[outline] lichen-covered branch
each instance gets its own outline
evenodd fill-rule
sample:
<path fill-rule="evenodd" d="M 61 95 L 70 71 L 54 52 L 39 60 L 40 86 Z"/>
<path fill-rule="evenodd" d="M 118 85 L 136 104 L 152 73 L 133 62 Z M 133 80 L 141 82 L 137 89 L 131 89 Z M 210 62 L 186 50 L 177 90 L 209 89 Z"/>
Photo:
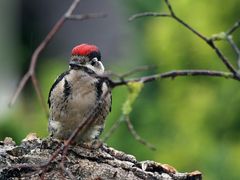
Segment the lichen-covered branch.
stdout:
<path fill-rule="evenodd" d="M 190 173 L 179 173 L 172 167 L 166 164 L 163 164 L 151 161 L 146 161 L 138 162 L 134 156 L 126 154 L 104 145 L 98 149 L 88 149 L 77 145 L 75 146 L 70 146 L 68 150 L 68 155 L 65 163 L 66 171 L 64 171 L 60 166 L 61 158 L 61 154 L 58 154 L 55 160 L 51 162 L 44 174 L 41 174 L 41 165 L 47 162 L 52 153 L 61 145 L 58 141 L 50 139 L 41 139 L 34 137 L 30 139 L 25 139 L 20 145 L 16 146 L 14 142 L 9 138 L 5 139 L 5 141 L 0 141 L 0 179 L 44 179 L 80 179 L 84 180 L 95 179 L 114 179 L 118 180 L 123 179 L 139 180 L 143 179 L 154 180 L 171 180 L 175 179 L 182 180 L 197 180 L 201 179 L 201 173 L 197 171 Z M 67 171 L 71 172 L 74 177 L 69 177 Z"/>

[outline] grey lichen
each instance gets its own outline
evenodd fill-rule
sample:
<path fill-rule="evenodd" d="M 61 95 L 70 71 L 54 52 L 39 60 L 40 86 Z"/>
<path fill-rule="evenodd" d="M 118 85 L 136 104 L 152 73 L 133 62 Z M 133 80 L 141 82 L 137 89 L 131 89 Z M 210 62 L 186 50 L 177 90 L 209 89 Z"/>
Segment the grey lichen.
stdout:
<path fill-rule="evenodd" d="M 180 180 L 190 180 L 201 179 L 201 173 L 197 171 L 190 173 L 180 173 L 170 166 L 151 161 L 138 162 L 134 156 L 126 154 L 104 145 L 98 149 L 89 149 L 76 145 L 69 147 L 65 162 L 66 172 L 60 168 L 60 164 L 62 157 L 62 153 L 58 154 L 57 158 L 49 164 L 45 173 L 41 175 L 45 179 L 71 179 L 67 173 L 70 172 L 77 179 L 85 180 L 92 179 L 121 179 L 142 180 L 140 179 L 164 180 L 168 179 L 171 180 L 175 179 Z M 39 167 L 48 161 L 57 148 L 61 146 L 60 142 L 53 139 L 42 139 L 32 136 L 26 139 L 19 145 L 16 145 L 10 138 L 0 142 L 0 179 L 39 179 L 42 168 Z"/>

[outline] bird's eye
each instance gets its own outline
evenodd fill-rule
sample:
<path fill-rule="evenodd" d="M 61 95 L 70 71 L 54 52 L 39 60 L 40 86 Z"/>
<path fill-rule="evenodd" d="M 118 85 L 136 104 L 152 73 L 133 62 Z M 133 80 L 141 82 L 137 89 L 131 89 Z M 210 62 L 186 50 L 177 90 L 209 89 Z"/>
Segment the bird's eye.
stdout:
<path fill-rule="evenodd" d="M 95 66 L 98 61 L 98 59 L 96 57 L 91 60 L 91 65 L 94 66 Z"/>

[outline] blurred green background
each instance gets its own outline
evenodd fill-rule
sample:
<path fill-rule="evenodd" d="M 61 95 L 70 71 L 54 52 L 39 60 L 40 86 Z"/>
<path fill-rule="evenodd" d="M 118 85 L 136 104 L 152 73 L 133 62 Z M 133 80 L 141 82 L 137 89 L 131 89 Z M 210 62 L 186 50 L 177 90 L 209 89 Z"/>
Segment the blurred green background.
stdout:
<path fill-rule="evenodd" d="M 145 139 L 157 147 L 155 152 L 140 144 L 132 137 L 124 123 L 120 126 L 108 141 L 108 145 L 136 156 L 138 160 L 152 160 L 172 165 L 182 172 L 197 170 L 201 171 L 205 179 L 217 180 L 222 179 L 240 179 L 240 120 L 239 109 L 240 99 L 239 82 L 222 78 L 198 77 L 179 77 L 181 78 L 160 80 L 146 85 L 135 103 L 133 111 L 130 116 L 132 122 L 138 133 Z M 67 61 L 69 57 L 71 48 L 76 44 L 86 42 L 97 44 L 101 49 L 107 69 L 117 73 L 122 73 L 142 65 L 157 65 L 157 70 L 146 73 L 139 73 L 138 76 L 180 69 L 203 69 L 226 70 L 212 49 L 198 38 L 172 19 L 147 17 L 128 23 L 127 18 L 132 14 L 144 11 L 168 11 L 161 0 L 135 0 L 131 1 L 125 0 L 115 2 L 108 0 L 99 1 L 93 0 L 85 1 L 80 5 L 76 12 L 105 12 L 109 15 L 106 19 L 91 20 L 84 22 L 67 22 L 40 57 L 37 67 L 37 76 L 40 81 L 46 100 L 50 88 L 55 78 L 62 72 L 67 69 Z M 38 44 L 56 21 L 67 8 L 71 1 L 62 1 L 62 5 L 55 0 L 39 2 L 4 0 L 0 2 L 0 58 L 1 63 L 0 70 L 0 99 L 0 139 L 10 135 L 18 144 L 29 132 L 35 132 L 41 137 L 47 137 L 47 119 L 42 109 L 31 84 L 27 85 L 17 102 L 11 109 L 6 107 L 20 77 L 26 72 L 31 54 Z M 240 0 L 234 0 L 220 2 L 216 0 L 209 1 L 171 0 L 172 5 L 176 13 L 188 23 L 208 37 L 213 34 L 225 31 L 239 19 Z M 127 87 L 120 87 L 113 90 L 113 104 L 112 113 L 107 117 L 105 133 L 111 126 L 121 115 L 121 107 L 127 96 Z M 236 67 L 236 56 L 227 43 L 223 41 L 216 43 Z M 235 33 L 234 37 L 239 46 L 239 32 Z"/>

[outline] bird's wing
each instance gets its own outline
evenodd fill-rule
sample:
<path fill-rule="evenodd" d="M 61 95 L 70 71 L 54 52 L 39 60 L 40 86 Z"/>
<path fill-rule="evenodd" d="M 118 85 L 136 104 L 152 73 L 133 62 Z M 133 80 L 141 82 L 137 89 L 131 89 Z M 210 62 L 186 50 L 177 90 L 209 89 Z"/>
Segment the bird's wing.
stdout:
<path fill-rule="evenodd" d="M 69 70 L 64 72 L 60 75 L 59 75 L 53 84 L 49 92 L 48 99 L 48 104 L 50 108 L 51 104 L 50 100 L 51 94 L 53 90 L 60 81 L 68 74 L 69 74 Z"/>

